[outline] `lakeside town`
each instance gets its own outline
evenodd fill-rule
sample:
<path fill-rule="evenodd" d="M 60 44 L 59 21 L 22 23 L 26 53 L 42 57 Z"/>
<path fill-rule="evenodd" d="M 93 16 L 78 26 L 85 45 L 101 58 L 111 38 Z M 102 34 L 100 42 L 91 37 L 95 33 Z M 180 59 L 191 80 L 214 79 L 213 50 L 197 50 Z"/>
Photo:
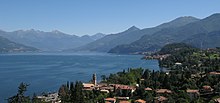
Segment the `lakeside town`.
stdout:
<path fill-rule="evenodd" d="M 169 49 L 167 53 L 167 47 L 161 49 L 158 53 L 165 55 L 169 54 L 169 56 L 164 56 L 167 58 L 158 58 L 159 66 L 169 68 L 169 71 L 150 71 L 149 69 L 137 68 L 129 68 L 120 72 L 107 76 L 103 75 L 101 76 L 102 80 L 101 82 L 97 82 L 97 77 L 94 73 L 89 83 L 83 83 L 79 81 L 73 82 L 67 82 L 67 84 L 63 84 L 58 91 L 59 92 L 46 94 L 39 96 L 35 95 L 32 99 L 33 103 L 172 103 L 176 102 L 181 103 L 220 103 L 220 64 L 219 66 L 220 58 L 220 51 L 218 48 L 214 49 L 209 49 L 203 50 L 196 48 L 190 46 L 185 44 L 172 44 L 168 45 Z M 14 96 L 7 101 L 13 100 L 20 97 Z M 18 88 L 24 87 L 28 87 L 24 85 Z"/>
<path fill-rule="evenodd" d="M 96 76 L 94 73 L 92 82 L 90 83 L 83 83 L 83 90 L 86 91 L 91 91 L 95 90 L 100 92 L 104 94 L 110 94 L 108 93 L 113 92 L 116 90 L 122 93 L 126 91 L 127 92 L 130 94 L 134 93 L 138 88 L 140 84 L 136 84 L 136 86 L 127 85 L 119 84 L 113 84 L 101 83 L 97 83 Z M 203 97 L 215 95 L 213 94 L 219 94 L 219 92 L 216 92 L 212 87 L 208 85 L 205 85 L 201 87 L 203 88 L 195 89 L 188 89 L 185 91 L 189 97 L 191 99 L 189 100 L 197 99 L 201 96 Z M 168 95 L 169 95 L 173 93 L 174 92 L 170 90 L 165 88 L 157 89 L 153 89 L 149 87 L 145 87 L 147 88 L 144 88 L 144 92 L 148 92 L 152 93 L 155 92 L 157 96 L 157 97 L 154 98 L 154 103 L 167 103 L 169 99 L 165 96 Z M 41 101 L 55 103 L 61 103 L 58 93 L 52 93 L 45 96 L 37 96 L 37 98 L 41 100 Z M 131 103 L 130 97 L 129 96 L 125 97 L 121 97 L 119 96 L 117 97 L 111 97 L 103 98 L 105 103 Z M 220 76 L 220 71 L 215 71 L 217 72 L 211 72 L 206 75 L 215 76 Z M 134 103 L 148 103 L 144 100 L 142 99 L 138 99 L 133 102 Z M 220 103 L 220 98 L 213 99 L 215 103 Z M 193 76 L 198 74 L 193 74 L 192 73 L 191 78 L 193 78 L 195 77 Z M 144 81 L 144 79 L 141 79 L 141 81 Z M 206 76 L 205 74 L 204 76 Z"/>

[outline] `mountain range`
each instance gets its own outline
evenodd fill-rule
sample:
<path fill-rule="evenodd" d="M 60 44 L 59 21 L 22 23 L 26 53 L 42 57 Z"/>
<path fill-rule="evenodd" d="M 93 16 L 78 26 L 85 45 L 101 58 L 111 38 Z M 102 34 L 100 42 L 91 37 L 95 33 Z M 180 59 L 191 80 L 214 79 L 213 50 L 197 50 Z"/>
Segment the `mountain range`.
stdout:
<path fill-rule="evenodd" d="M 220 36 L 220 14 L 218 13 L 217 13 L 210 16 L 200 20 L 199 19 L 194 21 L 195 22 L 187 22 L 189 23 L 181 26 L 175 26 L 171 28 L 169 27 L 156 32 L 151 35 L 145 35 L 140 38 L 140 39 L 128 44 L 119 45 L 113 48 L 108 52 L 112 53 L 115 53 L 128 54 L 140 52 L 153 51 L 157 51 L 166 44 L 183 42 L 197 47 L 201 47 L 200 43 L 201 44 L 203 45 L 202 48 L 213 48 L 219 46 L 220 46 L 219 40 L 220 42 L 219 34 Z"/>
<path fill-rule="evenodd" d="M 119 33 L 104 35 L 106 34 L 98 33 L 92 36 L 86 35 L 82 36 L 70 35 L 56 30 L 51 32 L 46 32 L 32 29 L 30 30 L 21 30 L 10 32 L 0 30 L 0 35 L 2 39 L 0 40 L 3 41 L 6 39 L 11 42 L 27 47 L 37 48 L 42 51 L 85 51 L 100 52 L 104 52 L 124 54 L 131 54 L 151 51 L 157 51 L 161 49 L 164 45 L 172 43 L 184 43 L 189 44 L 196 47 L 203 48 L 212 48 L 220 46 L 220 13 L 217 13 L 202 19 L 200 19 L 190 16 L 186 16 L 177 18 L 169 22 L 163 23 L 160 25 L 154 27 L 141 29 L 134 26 L 131 27 L 126 30 Z M 7 46 L 10 48 L 10 45 Z"/>
<path fill-rule="evenodd" d="M 193 22 L 197 21 L 199 19 L 192 17 L 181 17 L 169 22 L 165 23 L 160 25 L 156 27 L 150 28 L 140 29 L 134 26 L 131 27 L 125 31 L 121 32 L 122 33 L 112 34 L 108 35 L 100 39 L 90 43 L 84 46 L 77 48 L 78 51 L 90 51 L 107 52 L 113 48 L 119 45 L 129 44 L 139 39 L 143 36 L 149 36 L 161 30 L 166 28 L 170 28 L 179 27 L 187 24 Z"/>
<path fill-rule="evenodd" d="M 0 36 L 0 53 L 13 52 L 23 52 L 32 51 L 32 52 L 34 51 L 38 51 L 38 49 L 31 47 L 26 46 L 21 44 L 16 43 L 9 40 Z"/>
<path fill-rule="evenodd" d="M 42 51 L 60 51 L 77 47 L 81 46 L 96 40 L 105 36 L 105 34 L 99 33 L 91 36 L 87 35 L 82 36 L 80 37 L 75 35 L 71 35 L 63 33 L 57 30 L 55 30 L 51 32 L 46 32 L 32 29 L 30 30 L 25 30 L 27 31 L 21 30 L 10 32 L 0 31 L 0 36 L 1 36 L 10 40 L 17 43 L 32 47 L 40 49 Z"/>

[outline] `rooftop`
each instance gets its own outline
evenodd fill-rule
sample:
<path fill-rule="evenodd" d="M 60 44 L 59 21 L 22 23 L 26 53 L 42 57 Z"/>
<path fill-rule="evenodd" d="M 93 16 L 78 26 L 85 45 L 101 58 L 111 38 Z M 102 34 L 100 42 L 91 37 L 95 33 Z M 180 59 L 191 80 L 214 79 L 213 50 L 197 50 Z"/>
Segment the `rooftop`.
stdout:
<path fill-rule="evenodd" d="M 199 90 L 187 89 L 189 90 L 186 90 L 187 93 L 199 93 Z"/>
<path fill-rule="evenodd" d="M 116 101 L 116 99 L 114 98 L 105 98 L 105 101 Z"/>
<path fill-rule="evenodd" d="M 155 93 L 172 93 L 172 91 L 167 89 L 159 89 L 155 91 L 157 92 Z"/>
<path fill-rule="evenodd" d="M 118 103 L 132 103 L 126 100 L 123 100 Z"/>
<path fill-rule="evenodd" d="M 145 91 L 152 91 L 152 88 L 147 87 L 146 89 L 145 87 Z"/>
<path fill-rule="evenodd" d="M 160 102 L 168 100 L 169 99 L 163 96 L 158 96 L 160 97 L 156 97 L 156 100 L 160 101 Z"/>
<path fill-rule="evenodd" d="M 135 103 L 146 103 L 146 101 L 141 99 L 137 99 L 139 100 L 135 100 Z"/>

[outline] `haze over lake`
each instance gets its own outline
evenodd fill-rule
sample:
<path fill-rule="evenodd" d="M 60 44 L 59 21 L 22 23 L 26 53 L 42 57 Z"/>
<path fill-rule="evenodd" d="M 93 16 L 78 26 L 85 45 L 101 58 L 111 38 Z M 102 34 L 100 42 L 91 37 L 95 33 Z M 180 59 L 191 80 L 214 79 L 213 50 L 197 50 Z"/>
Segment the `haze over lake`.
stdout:
<path fill-rule="evenodd" d="M 159 68 L 157 60 L 141 60 L 142 55 L 117 55 L 101 53 L 19 53 L 17 54 L 0 54 L 0 72 L 0 102 L 2 103 L 4 99 L 9 97 L 17 93 L 17 88 L 20 83 L 24 82 L 30 85 L 27 92 L 28 94 L 32 95 L 34 92 L 38 94 L 44 92 L 52 92 L 57 91 L 60 86 L 68 81 L 73 81 L 80 80 L 84 82 L 88 82 L 91 78 L 93 73 L 96 73 L 99 81 L 101 75 L 108 75 L 111 73 L 115 73 L 123 70 L 123 69 L 127 70 L 129 68 L 138 68 L 136 67 L 148 68 L 152 70 L 159 70 Z"/>

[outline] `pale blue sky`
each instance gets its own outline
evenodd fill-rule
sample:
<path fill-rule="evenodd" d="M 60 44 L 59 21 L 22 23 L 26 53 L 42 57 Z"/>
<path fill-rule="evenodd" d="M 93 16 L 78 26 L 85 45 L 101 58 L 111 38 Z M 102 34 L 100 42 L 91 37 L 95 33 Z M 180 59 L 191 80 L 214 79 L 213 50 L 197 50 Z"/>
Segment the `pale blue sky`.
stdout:
<path fill-rule="evenodd" d="M 89 34 L 90 35 L 100 32 L 109 34 L 110 33 L 116 33 L 124 30 L 134 25 L 140 28 L 146 28 L 155 26 L 160 24 L 174 19 L 181 16 L 193 16 L 199 18 L 203 18 L 208 16 L 214 13 L 220 13 L 220 0 L 0 0 L 0 30 L 11 31 L 22 29 L 24 30 L 31 29 L 35 29 L 45 31 L 59 30 L 65 33 L 79 35 Z"/>

